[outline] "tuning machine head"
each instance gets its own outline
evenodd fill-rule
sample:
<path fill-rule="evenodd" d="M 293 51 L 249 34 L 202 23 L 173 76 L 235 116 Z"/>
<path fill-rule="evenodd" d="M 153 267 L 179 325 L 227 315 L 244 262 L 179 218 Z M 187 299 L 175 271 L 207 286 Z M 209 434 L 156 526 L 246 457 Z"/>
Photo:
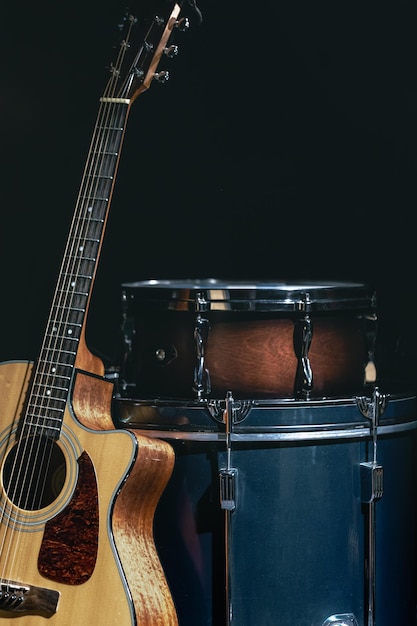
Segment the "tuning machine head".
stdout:
<path fill-rule="evenodd" d="M 162 84 L 166 83 L 169 79 L 169 72 L 167 71 L 162 71 L 155 73 L 153 76 L 154 80 Z"/>
<path fill-rule="evenodd" d="M 176 45 L 174 44 L 164 48 L 164 53 L 168 58 L 172 58 L 178 55 L 179 49 L 180 48 Z"/>
<path fill-rule="evenodd" d="M 175 27 L 179 29 L 182 32 L 189 30 L 190 24 L 188 17 L 182 17 L 175 22 Z"/>

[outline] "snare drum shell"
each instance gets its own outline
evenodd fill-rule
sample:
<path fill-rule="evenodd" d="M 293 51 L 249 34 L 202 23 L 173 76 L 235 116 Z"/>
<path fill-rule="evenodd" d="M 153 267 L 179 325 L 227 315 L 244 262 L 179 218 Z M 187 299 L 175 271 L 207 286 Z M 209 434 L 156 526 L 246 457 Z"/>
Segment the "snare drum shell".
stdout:
<path fill-rule="evenodd" d="M 282 289 L 282 285 L 262 285 L 252 290 L 233 285 L 227 289 L 202 289 L 175 289 L 175 284 L 164 287 L 136 284 L 123 286 L 123 298 L 125 306 L 125 357 L 121 372 L 121 395 L 132 398 L 196 398 L 195 375 L 200 363 L 197 356 L 195 333 L 197 315 L 207 323 L 207 336 L 203 342 L 203 367 L 207 375 L 202 382 L 203 397 L 224 398 L 229 390 L 238 398 L 288 398 L 297 396 L 305 374 L 302 370 L 301 347 L 296 345 L 297 327 L 307 316 L 312 326 L 312 338 L 307 350 L 312 379 L 309 395 L 313 397 L 340 396 L 359 393 L 364 389 L 365 369 L 369 356 L 369 348 L 365 329 L 367 316 L 374 312 L 375 302 L 364 286 L 338 285 L 327 289 L 310 287 Z M 309 306 L 301 301 L 307 291 L 311 300 Z"/>

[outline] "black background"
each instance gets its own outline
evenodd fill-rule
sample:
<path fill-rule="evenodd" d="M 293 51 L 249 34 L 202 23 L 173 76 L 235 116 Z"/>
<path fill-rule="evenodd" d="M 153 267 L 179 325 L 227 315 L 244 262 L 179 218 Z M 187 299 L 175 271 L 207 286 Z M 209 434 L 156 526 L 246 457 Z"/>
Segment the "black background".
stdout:
<path fill-rule="evenodd" d="M 268 280 L 352 280 L 366 283 L 376 290 L 389 358 L 399 362 L 400 372 L 415 382 L 416 319 L 415 245 L 417 92 L 416 73 L 416 2 L 362 3 L 200 0 L 201 26 L 190 11 L 191 29 L 174 35 L 181 52 L 174 60 L 164 60 L 162 69 L 170 69 L 170 80 L 164 85 L 156 83 L 134 103 L 131 111 L 88 320 L 88 345 L 110 366 L 120 359 L 121 283 L 151 278 L 204 278 Z M 0 359 L 34 359 L 38 351 L 95 120 L 124 7 L 120 2 L 75 0 L 70 3 L 3 3 L 0 12 L 1 85 L 0 100 L 2 146 L 0 199 L 1 205 L 0 258 L 2 269 Z"/>

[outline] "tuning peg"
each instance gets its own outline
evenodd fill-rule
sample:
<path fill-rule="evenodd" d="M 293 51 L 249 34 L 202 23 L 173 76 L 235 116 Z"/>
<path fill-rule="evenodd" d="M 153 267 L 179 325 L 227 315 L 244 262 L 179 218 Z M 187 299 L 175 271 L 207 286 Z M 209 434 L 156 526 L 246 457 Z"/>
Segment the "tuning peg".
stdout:
<path fill-rule="evenodd" d="M 168 58 L 172 58 L 176 56 L 178 54 L 179 50 L 178 46 L 176 45 L 172 45 L 168 47 L 165 47 L 164 49 L 164 53 Z"/>
<path fill-rule="evenodd" d="M 168 81 L 169 77 L 169 72 L 167 71 L 160 71 L 162 72 L 155 73 L 154 76 L 154 80 L 161 83 L 165 83 Z"/>
<path fill-rule="evenodd" d="M 186 17 L 182 17 L 184 18 L 181 18 L 175 22 L 175 27 L 179 29 L 179 30 L 183 32 L 187 30 L 190 26 L 190 23 L 188 18 Z"/>

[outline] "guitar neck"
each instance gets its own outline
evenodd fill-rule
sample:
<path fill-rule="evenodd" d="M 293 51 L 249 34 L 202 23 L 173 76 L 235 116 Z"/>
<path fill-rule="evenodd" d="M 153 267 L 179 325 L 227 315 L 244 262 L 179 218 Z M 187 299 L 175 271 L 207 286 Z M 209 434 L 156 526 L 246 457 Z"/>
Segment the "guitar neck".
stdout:
<path fill-rule="evenodd" d="M 168 51 L 166 44 L 177 21 L 180 10 L 179 4 L 160 2 L 160 11 L 144 21 L 139 47 L 136 51 L 132 44 L 138 20 L 132 16 L 128 17 L 125 37 L 122 41 L 115 62 L 111 67 L 109 80 L 99 104 L 99 109 L 69 233 L 52 302 L 39 357 L 35 369 L 25 417 L 19 426 L 23 436 L 44 434 L 59 439 L 65 407 L 69 396 L 74 369 L 83 332 L 105 231 L 127 120 L 131 105 L 138 95 L 147 89 L 156 75 L 156 68 L 163 53 Z M 123 76 L 125 65 L 127 69 Z"/>

